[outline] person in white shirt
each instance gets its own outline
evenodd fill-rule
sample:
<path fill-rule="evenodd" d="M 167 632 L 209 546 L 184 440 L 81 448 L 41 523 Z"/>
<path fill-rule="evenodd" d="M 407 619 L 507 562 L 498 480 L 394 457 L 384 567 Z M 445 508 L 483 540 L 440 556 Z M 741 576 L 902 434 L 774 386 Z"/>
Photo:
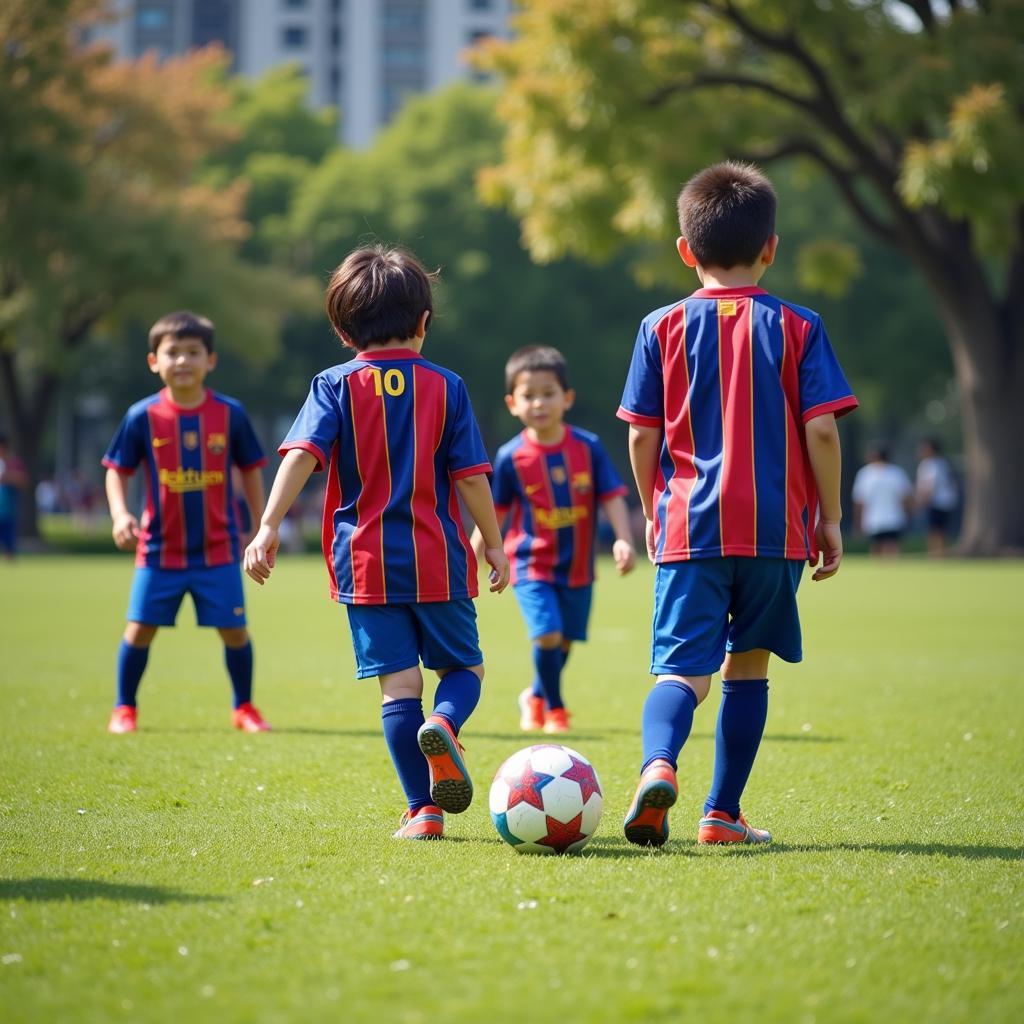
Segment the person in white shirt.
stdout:
<path fill-rule="evenodd" d="M 900 467 L 890 462 L 887 449 L 879 444 L 869 454 L 869 460 L 858 472 L 854 480 L 853 493 L 856 528 L 869 537 L 871 554 L 893 557 L 899 554 L 902 536 L 907 527 L 913 500 L 913 486 L 907 473 Z"/>
<path fill-rule="evenodd" d="M 920 460 L 916 476 L 916 498 L 918 506 L 926 511 L 928 550 L 931 557 L 941 557 L 945 555 L 949 530 L 959 499 L 958 490 L 952 469 L 948 461 L 942 454 L 940 441 L 930 437 L 921 443 L 919 453 Z"/>

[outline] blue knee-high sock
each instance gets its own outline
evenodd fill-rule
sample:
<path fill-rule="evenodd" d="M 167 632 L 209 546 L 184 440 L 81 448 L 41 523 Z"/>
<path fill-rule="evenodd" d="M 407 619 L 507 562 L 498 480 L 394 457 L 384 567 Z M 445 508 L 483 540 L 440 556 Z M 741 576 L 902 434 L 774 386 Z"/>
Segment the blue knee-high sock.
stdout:
<path fill-rule="evenodd" d="M 768 695 L 768 679 L 751 680 L 723 680 L 721 701 L 716 731 L 716 750 L 713 780 L 705 806 L 705 814 L 712 810 L 724 811 L 736 819 L 740 811 L 740 799 L 754 762 L 763 733 L 767 715 Z"/>
<path fill-rule="evenodd" d="M 644 703 L 642 721 L 643 771 L 653 760 L 662 759 L 668 761 L 675 769 L 679 754 L 690 734 L 694 712 L 699 703 L 694 691 L 684 684 L 672 679 L 655 684 Z"/>
<path fill-rule="evenodd" d="M 442 716 L 447 719 L 457 734 L 477 706 L 481 693 L 481 680 L 476 674 L 468 669 L 453 669 L 442 677 L 435 692 L 433 714 Z"/>
<path fill-rule="evenodd" d="M 137 693 L 148 659 L 149 647 L 133 647 L 122 639 L 117 655 L 116 696 L 116 705 L 135 706 Z"/>
<path fill-rule="evenodd" d="M 540 678 L 539 674 L 535 674 L 531 689 L 532 696 L 537 697 L 544 697 L 544 692 Z M 564 671 L 565 666 L 569 658 L 570 650 L 562 650 L 562 670 Z"/>
<path fill-rule="evenodd" d="M 562 649 L 556 647 L 547 649 L 534 645 L 533 650 L 533 658 L 536 671 L 548 709 L 554 709 L 563 707 L 560 688 L 561 684 L 561 673 L 564 660 Z"/>
<path fill-rule="evenodd" d="M 251 703 L 253 670 L 253 651 L 251 641 L 240 647 L 231 647 L 225 646 L 225 660 L 233 691 L 233 701 L 235 709 L 245 703 Z"/>
<path fill-rule="evenodd" d="M 432 803 L 430 795 L 429 771 L 426 760 L 417 742 L 417 734 L 424 721 L 422 701 L 416 698 L 407 698 L 392 701 L 382 705 L 382 722 L 385 739 L 401 785 L 405 794 L 411 811 Z"/>

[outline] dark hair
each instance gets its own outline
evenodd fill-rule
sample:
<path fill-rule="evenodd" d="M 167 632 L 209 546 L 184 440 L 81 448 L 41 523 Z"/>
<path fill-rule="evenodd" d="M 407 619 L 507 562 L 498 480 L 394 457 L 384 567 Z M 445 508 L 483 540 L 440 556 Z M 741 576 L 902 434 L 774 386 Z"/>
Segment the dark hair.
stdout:
<path fill-rule="evenodd" d="M 875 443 L 869 450 L 868 456 L 870 461 L 878 460 L 886 463 L 891 462 L 889 446 L 885 443 Z"/>
<path fill-rule="evenodd" d="M 569 390 L 568 368 L 564 356 L 555 348 L 548 346 L 533 345 L 521 348 L 511 355 L 506 364 L 505 371 L 506 393 L 511 394 L 515 387 L 517 377 L 523 372 L 548 371 L 554 374 L 563 390 Z"/>
<path fill-rule="evenodd" d="M 724 161 L 708 167 L 690 179 L 680 193 L 677 205 L 681 232 L 700 265 L 729 269 L 737 265 L 752 265 L 775 230 L 776 195 L 769 179 L 755 165 Z"/>
<path fill-rule="evenodd" d="M 155 353 L 161 341 L 168 336 L 178 339 L 195 337 L 201 341 L 208 352 L 212 352 L 214 348 L 214 324 L 210 319 L 188 311 L 179 311 L 163 315 L 149 330 L 148 343 L 150 351 Z"/>
<path fill-rule="evenodd" d="M 413 337 L 423 312 L 433 313 L 431 282 L 437 274 L 429 274 L 412 254 L 400 248 L 378 244 L 353 250 L 332 273 L 326 292 L 325 303 L 328 318 L 339 337 L 361 351 L 371 344 Z"/>
<path fill-rule="evenodd" d="M 937 456 L 942 454 L 942 442 L 936 436 L 929 436 L 924 438 L 922 443 L 929 448 L 932 453 Z"/>

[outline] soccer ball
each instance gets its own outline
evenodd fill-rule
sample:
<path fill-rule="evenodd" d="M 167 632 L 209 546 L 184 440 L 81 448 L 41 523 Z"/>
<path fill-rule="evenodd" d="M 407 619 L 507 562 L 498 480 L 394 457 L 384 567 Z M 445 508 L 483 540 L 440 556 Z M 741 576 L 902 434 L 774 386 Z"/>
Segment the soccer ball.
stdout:
<path fill-rule="evenodd" d="M 575 750 L 555 743 L 535 745 L 521 750 L 507 759 L 498 770 L 490 790 L 489 805 L 492 819 L 499 835 L 517 851 L 544 854 L 581 851 L 596 830 L 602 811 L 602 790 L 596 773 L 590 762 Z"/>

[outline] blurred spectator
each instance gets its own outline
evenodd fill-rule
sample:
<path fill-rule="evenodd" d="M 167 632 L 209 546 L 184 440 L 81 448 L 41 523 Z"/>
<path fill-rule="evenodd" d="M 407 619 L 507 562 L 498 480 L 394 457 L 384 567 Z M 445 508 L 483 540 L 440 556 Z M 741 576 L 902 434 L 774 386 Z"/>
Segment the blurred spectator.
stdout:
<path fill-rule="evenodd" d="M 65 490 L 71 513 L 78 525 L 88 525 L 97 511 L 97 504 L 99 496 L 99 490 L 95 482 L 80 470 L 75 468 L 68 479 Z"/>
<path fill-rule="evenodd" d="M 21 490 L 26 486 L 27 478 L 23 463 L 11 449 L 7 437 L 0 435 L 0 547 L 9 561 L 16 555 L 17 545 L 18 505 Z"/>
<path fill-rule="evenodd" d="M 858 472 L 854 480 L 853 493 L 856 528 L 869 537 L 871 554 L 893 557 L 899 554 L 901 541 L 909 520 L 913 499 L 913 487 L 907 473 L 900 467 L 890 462 L 887 447 L 878 444 L 869 454 L 868 461 Z"/>
<path fill-rule="evenodd" d="M 37 509 L 41 514 L 50 515 L 58 513 L 62 511 L 61 495 L 59 487 L 53 478 L 46 477 L 40 480 L 36 487 L 35 496 Z"/>
<path fill-rule="evenodd" d="M 918 507 L 924 510 L 926 516 L 928 552 L 932 557 L 941 557 L 945 555 L 952 520 L 959 501 L 958 490 L 954 474 L 948 461 L 942 454 L 940 441 L 929 437 L 921 443 L 919 450 L 920 461 L 916 472 L 916 499 Z"/>

